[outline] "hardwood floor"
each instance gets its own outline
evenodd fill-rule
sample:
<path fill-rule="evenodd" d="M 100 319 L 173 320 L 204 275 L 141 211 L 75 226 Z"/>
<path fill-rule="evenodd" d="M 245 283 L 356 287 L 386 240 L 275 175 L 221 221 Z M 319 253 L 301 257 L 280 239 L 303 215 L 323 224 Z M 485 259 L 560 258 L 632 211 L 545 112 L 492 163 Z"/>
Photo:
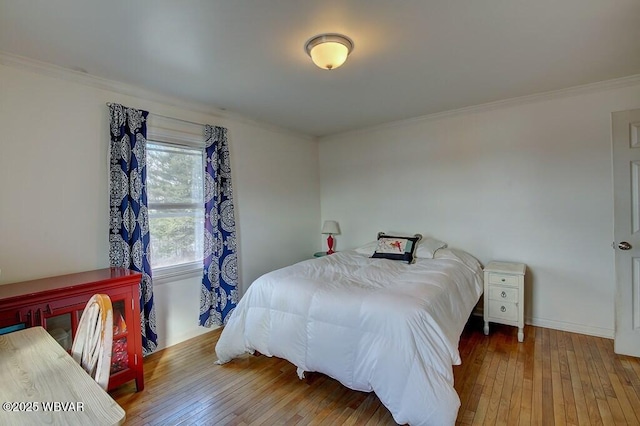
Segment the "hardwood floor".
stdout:
<path fill-rule="evenodd" d="M 457 425 L 640 425 L 640 359 L 614 355 L 612 340 L 529 326 L 525 327 L 525 342 L 517 343 L 516 328 L 491 324 L 491 336 L 484 336 L 481 325 L 475 317 L 467 326 L 461 338 L 460 347 L 463 365 L 454 367 L 455 387 L 461 399 Z M 282 359 L 246 355 L 223 366 L 215 365 L 214 347 L 221 331 L 217 330 L 150 355 L 145 360 L 145 390 L 137 394 L 132 382 L 112 392 L 112 396 L 127 411 L 127 425 L 200 425 L 315 424 L 390 425 L 395 424 L 390 414 L 373 393 L 351 391 L 334 380 L 318 373 L 306 373 L 305 379 L 299 380 L 294 366 Z"/>

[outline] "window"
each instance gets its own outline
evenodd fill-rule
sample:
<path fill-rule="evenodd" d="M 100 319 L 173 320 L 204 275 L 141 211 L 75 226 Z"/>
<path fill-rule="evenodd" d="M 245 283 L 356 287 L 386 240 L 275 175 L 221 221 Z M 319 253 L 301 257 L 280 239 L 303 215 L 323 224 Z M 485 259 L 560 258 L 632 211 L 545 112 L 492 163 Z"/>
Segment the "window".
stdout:
<path fill-rule="evenodd" d="M 203 186 L 203 149 L 200 147 L 148 140 L 147 145 L 147 190 L 149 214 L 151 265 L 155 277 L 176 275 L 188 271 L 201 270 L 203 255 L 204 205 Z"/>

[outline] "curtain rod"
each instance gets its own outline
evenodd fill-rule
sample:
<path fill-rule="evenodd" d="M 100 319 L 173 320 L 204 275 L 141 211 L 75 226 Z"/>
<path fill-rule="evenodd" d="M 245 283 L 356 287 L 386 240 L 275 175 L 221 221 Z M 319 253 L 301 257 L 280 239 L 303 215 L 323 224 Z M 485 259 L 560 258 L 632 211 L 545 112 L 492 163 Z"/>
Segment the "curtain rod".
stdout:
<path fill-rule="evenodd" d="M 157 117 L 173 120 L 195 125 L 204 127 L 206 124 L 196 122 L 177 118 L 163 115 L 155 113 L 149 112 L 150 115 L 153 115 Z M 105 104 L 109 107 L 110 107 L 114 104 L 113 103 L 109 102 Z"/>

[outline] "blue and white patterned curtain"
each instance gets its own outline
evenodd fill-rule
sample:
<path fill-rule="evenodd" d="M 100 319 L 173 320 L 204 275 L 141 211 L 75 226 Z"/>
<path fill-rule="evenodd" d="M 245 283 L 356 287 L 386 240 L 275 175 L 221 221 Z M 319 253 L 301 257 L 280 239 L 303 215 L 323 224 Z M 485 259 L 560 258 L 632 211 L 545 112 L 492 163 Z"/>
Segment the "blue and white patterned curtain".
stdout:
<path fill-rule="evenodd" d="M 149 226 L 146 187 L 146 123 L 148 112 L 115 104 L 109 104 L 110 114 L 110 226 L 109 236 L 110 248 L 109 254 L 111 266 L 127 268 L 142 273 L 140 285 L 140 309 L 143 352 L 146 356 L 157 348 L 156 323 L 149 252 Z"/>
<path fill-rule="evenodd" d="M 238 278 L 237 246 L 230 161 L 226 128 L 206 125 L 205 130 L 206 153 L 205 170 L 205 219 L 204 242 L 204 270 L 201 291 L 200 324 L 207 327 L 226 324 L 237 304 L 239 296 L 237 288 Z"/>

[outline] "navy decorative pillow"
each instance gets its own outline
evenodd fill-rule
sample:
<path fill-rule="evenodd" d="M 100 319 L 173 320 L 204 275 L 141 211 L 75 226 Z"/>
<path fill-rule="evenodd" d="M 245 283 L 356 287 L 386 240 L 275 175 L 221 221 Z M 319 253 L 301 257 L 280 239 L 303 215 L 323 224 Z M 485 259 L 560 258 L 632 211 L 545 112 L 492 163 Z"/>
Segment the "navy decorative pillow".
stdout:
<path fill-rule="evenodd" d="M 405 261 L 410 264 L 415 263 L 415 253 L 419 242 L 422 238 L 422 234 L 416 234 L 412 237 L 404 236 L 397 236 L 389 235 L 379 232 L 377 240 L 377 246 L 372 258 L 383 258 L 393 260 Z"/>

